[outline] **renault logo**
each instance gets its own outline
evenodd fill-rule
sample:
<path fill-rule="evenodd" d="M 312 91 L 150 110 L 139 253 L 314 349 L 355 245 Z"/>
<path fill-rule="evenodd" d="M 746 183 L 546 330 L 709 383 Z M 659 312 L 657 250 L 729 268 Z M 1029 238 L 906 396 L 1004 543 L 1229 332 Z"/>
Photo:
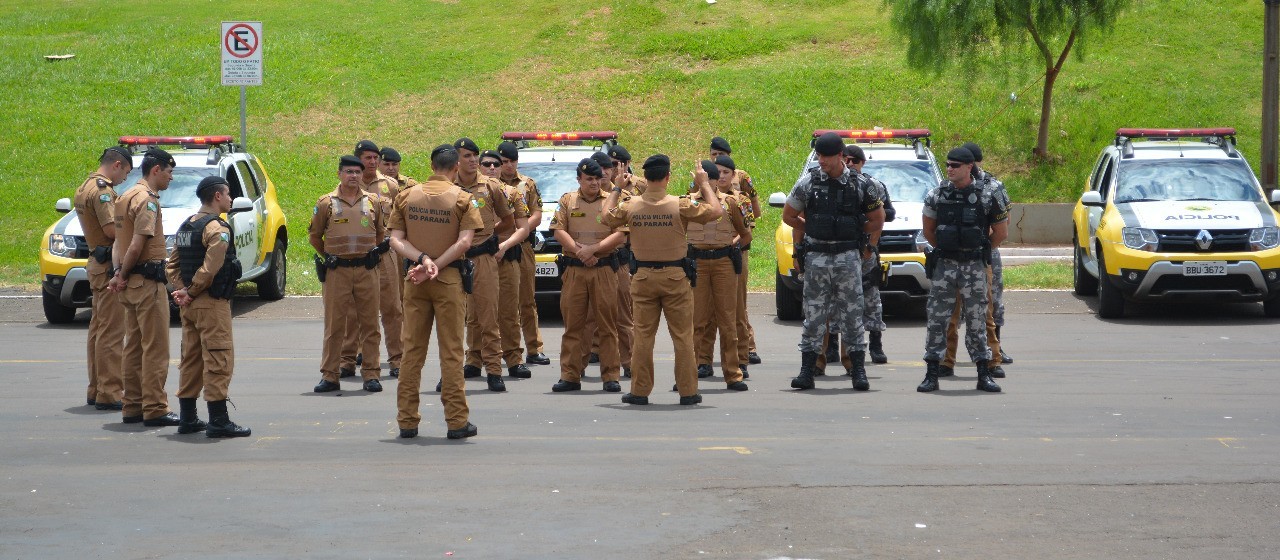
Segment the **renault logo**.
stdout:
<path fill-rule="evenodd" d="M 1209 250 L 1213 243 L 1213 236 L 1206 230 L 1201 230 L 1195 238 L 1196 245 L 1202 250 Z"/>

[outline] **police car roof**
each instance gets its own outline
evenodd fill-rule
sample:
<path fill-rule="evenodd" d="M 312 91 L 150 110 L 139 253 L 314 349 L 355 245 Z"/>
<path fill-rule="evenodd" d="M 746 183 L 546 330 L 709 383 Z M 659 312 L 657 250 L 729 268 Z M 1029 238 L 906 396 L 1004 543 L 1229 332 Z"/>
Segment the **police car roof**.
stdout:
<path fill-rule="evenodd" d="M 1216 145 L 1197 141 L 1140 141 L 1132 143 L 1134 157 L 1126 159 L 1140 160 L 1177 159 L 1181 158 L 1212 159 L 1218 160 L 1233 159 L 1222 148 Z M 1113 145 L 1109 148 L 1117 153 L 1120 149 Z"/>
<path fill-rule="evenodd" d="M 562 163 L 566 162 L 571 165 L 576 165 L 581 159 L 589 157 L 593 153 L 601 150 L 604 146 L 582 145 L 573 145 L 569 146 L 538 146 L 519 149 L 519 163 L 544 163 L 555 162 Z"/>
<path fill-rule="evenodd" d="M 847 142 L 846 145 L 857 145 L 862 148 L 868 159 L 913 161 L 918 160 L 914 147 L 910 145 L 883 142 L 871 143 Z M 811 150 L 809 157 L 809 162 L 817 162 L 817 157 L 816 151 Z"/>

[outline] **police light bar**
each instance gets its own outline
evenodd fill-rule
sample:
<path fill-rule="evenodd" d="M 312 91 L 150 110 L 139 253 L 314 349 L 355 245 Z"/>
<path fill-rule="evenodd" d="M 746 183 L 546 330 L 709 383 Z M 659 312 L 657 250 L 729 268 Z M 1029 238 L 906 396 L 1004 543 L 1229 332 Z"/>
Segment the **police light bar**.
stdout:
<path fill-rule="evenodd" d="M 504 132 L 501 136 L 501 140 L 522 141 L 574 141 L 589 140 L 598 141 L 617 140 L 618 134 L 613 131 L 576 131 L 574 132 Z"/>
<path fill-rule="evenodd" d="M 847 129 L 818 129 L 813 132 L 813 137 L 817 138 L 827 133 L 834 133 L 843 138 L 858 139 L 893 139 L 900 138 L 904 139 L 927 138 L 931 136 L 931 131 L 927 129 L 871 129 L 867 130 Z"/>
<path fill-rule="evenodd" d="M 207 146 L 233 143 L 234 139 L 231 135 L 218 135 L 214 136 L 185 136 L 181 137 L 171 136 L 121 136 L 118 143 L 123 146 L 164 145 Z"/>
<path fill-rule="evenodd" d="M 1117 128 L 1116 137 L 1139 138 L 1177 138 L 1223 136 L 1234 136 L 1236 132 L 1235 128 L 1225 127 L 1221 128 L 1179 129 Z"/>

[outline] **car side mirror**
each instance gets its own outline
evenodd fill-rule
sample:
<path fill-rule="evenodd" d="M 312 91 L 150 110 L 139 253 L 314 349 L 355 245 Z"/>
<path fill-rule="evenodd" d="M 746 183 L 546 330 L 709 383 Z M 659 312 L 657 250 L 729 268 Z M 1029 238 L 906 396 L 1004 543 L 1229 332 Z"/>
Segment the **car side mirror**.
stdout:
<path fill-rule="evenodd" d="M 72 210 L 72 206 L 71 202 L 69 198 L 61 198 L 56 201 L 55 206 L 55 210 L 60 213 L 68 213 Z"/>
<path fill-rule="evenodd" d="M 230 215 L 242 212 L 253 210 L 253 203 L 248 197 L 238 197 L 233 200 L 231 210 L 227 213 Z"/>
<path fill-rule="evenodd" d="M 1270 199 L 1270 204 L 1274 206 L 1275 205 L 1280 205 L 1280 189 L 1276 189 L 1271 192 Z M 66 200 L 65 198 L 61 200 Z"/>
<path fill-rule="evenodd" d="M 771 194 L 768 200 L 768 206 L 776 208 L 781 208 L 785 206 L 787 195 L 780 192 L 776 192 Z"/>
<path fill-rule="evenodd" d="M 1088 207 L 1097 207 L 1101 208 L 1105 206 L 1100 193 L 1096 191 L 1090 191 L 1083 194 L 1080 199 L 1081 204 Z"/>

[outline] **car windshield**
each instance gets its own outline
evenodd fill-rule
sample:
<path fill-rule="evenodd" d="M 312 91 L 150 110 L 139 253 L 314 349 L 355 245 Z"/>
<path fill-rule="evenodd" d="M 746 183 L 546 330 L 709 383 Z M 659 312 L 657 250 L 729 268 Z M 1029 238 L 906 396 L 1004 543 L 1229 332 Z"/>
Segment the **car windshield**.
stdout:
<path fill-rule="evenodd" d="M 530 177 L 535 181 L 544 204 L 556 204 L 562 195 L 578 188 L 576 176 L 576 161 L 566 161 L 559 162 L 523 163 L 518 165 L 519 172 Z"/>
<path fill-rule="evenodd" d="M 168 188 L 159 193 L 161 208 L 199 208 L 201 205 L 196 194 L 196 189 L 200 181 L 205 177 L 217 174 L 217 167 L 175 167 L 173 174 L 173 178 Z M 134 187 L 142 177 L 140 166 L 135 168 L 130 173 L 123 184 L 128 186 L 120 191 L 121 195 Z"/>
<path fill-rule="evenodd" d="M 1184 201 L 1188 200 L 1257 202 L 1262 200 L 1260 190 L 1256 187 L 1251 169 L 1240 159 L 1224 160 L 1180 159 L 1175 160 L 1125 161 L 1119 168 L 1118 184 L 1114 200 L 1115 203 L 1150 201 Z"/>
<path fill-rule="evenodd" d="M 939 179 L 935 174 L 930 163 L 924 160 L 907 161 L 873 160 L 866 161 L 863 172 L 883 182 L 888 189 L 891 200 L 896 201 L 923 202 L 928 192 L 939 185 Z"/>

